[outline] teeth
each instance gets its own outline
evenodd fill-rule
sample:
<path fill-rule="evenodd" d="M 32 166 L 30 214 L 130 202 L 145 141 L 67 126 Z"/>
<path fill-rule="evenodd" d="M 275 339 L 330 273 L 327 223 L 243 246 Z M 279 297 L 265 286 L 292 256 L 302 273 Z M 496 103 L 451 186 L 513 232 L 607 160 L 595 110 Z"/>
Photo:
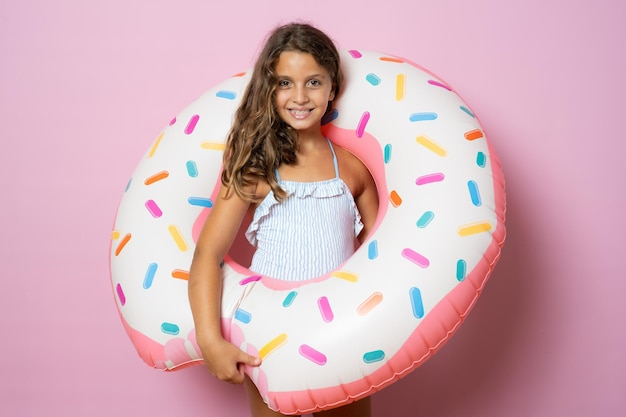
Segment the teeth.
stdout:
<path fill-rule="evenodd" d="M 303 119 L 307 117 L 309 117 L 308 116 L 312 110 L 290 110 L 291 115 L 296 119 Z"/>

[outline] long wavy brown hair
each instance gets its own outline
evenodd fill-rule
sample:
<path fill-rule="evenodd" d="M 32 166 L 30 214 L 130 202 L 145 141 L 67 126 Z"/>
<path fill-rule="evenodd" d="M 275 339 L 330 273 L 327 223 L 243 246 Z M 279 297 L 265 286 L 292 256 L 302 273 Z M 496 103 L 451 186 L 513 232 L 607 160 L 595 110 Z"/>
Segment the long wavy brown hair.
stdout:
<path fill-rule="evenodd" d="M 297 132 L 280 118 L 274 106 L 274 94 L 278 81 L 275 72 L 275 67 L 282 51 L 295 51 L 311 54 L 319 65 L 327 70 L 332 80 L 336 98 L 339 93 L 343 80 L 338 52 L 333 42 L 325 33 L 307 23 L 291 23 L 280 27 L 272 31 L 258 57 L 249 83 L 245 91 L 240 105 L 235 114 L 234 121 L 227 138 L 223 161 L 224 165 L 221 181 L 228 189 L 227 196 L 232 189 L 242 199 L 253 202 L 259 201 L 253 191 L 258 181 L 262 179 L 268 183 L 276 199 L 280 201 L 286 197 L 286 193 L 277 183 L 276 170 L 282 163 L 291 164 L 296 163 L 296 153 L 298 149 Z M 327 112 L 332 109 L 332 102 L 329 102 Z"/>

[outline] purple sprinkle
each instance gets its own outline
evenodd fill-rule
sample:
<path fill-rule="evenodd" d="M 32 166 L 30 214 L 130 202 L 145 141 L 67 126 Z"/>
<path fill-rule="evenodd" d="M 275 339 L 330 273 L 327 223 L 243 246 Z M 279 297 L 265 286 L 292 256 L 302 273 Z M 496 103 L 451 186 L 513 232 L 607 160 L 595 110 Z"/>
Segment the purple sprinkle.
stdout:
<path fill-rule="evenodd" d="M 433 80 L 428 80 L 428 83 L 432 85 L 444 88 L 450 91 L 452 91 L 452 89 L 448 86 L 447 85 L 437 81 Z"/>
<path fill-rule="evenodd" d="M 191 134 L 194 130 L 199 119 L 199 115 L 196 114 L 192 116 L 187 125 L 184 131 L 185 134 Z"/>
<path fill-rule="evenodd" d="M 116 286 L 116 290 L 118 297 L 119 300 L 122 306 L 124 306 L 126 302 L 126 298 L 124 293 L 120 284 L 118 283 Z"/>
<path fill-rule="evenodd" d="M 249 283 L 258 281 L 262 279 L 262 276 L 258 275 L 253 275 L 255 276 L 250 276 L 241 280 L 240 283 L 240 285 L 245 285 Z"/>

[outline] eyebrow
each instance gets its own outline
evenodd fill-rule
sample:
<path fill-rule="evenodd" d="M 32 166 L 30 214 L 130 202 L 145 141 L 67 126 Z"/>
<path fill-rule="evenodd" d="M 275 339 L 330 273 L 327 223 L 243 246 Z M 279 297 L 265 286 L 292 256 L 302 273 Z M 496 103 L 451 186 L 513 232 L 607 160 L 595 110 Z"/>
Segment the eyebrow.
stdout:
<path fill-rule="evenodd" d="M 321 74 L 316 74 L 308 75 L 304 78 L 326 78 L 326 77 L 330 78 L 329 76 L 319 73 Z M 279 78 L 291 79 L 293 78 L 287 75 L 277 74 L 275 75 Z"/>

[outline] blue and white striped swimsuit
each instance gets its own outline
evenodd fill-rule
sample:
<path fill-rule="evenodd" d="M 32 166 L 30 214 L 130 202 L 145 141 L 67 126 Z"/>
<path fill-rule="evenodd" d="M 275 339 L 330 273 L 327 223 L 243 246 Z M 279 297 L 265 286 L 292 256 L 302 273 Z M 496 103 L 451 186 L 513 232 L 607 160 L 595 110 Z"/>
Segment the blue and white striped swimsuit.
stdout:
<path fill-rule="evenodd" d="M 255 273 L 283 280 L 296 281 L 310 279 L 332 271 L 349 258 L 355 251 L 355 238 L 363 228 L 361 217 L 349 188 L 339 176 L 337 160 L 332 144 L 329 142 L 333 156 L 336 177 L 329 180 L 313 182 L 282 181 L 277 171 L 278 185 L 287 192 L 287 197 L 281 202 L 277 202 L 271 190 L 256 209 L 251 223 L 246 232 L 247 239 L 256 248 L 250 268 Z"/>

